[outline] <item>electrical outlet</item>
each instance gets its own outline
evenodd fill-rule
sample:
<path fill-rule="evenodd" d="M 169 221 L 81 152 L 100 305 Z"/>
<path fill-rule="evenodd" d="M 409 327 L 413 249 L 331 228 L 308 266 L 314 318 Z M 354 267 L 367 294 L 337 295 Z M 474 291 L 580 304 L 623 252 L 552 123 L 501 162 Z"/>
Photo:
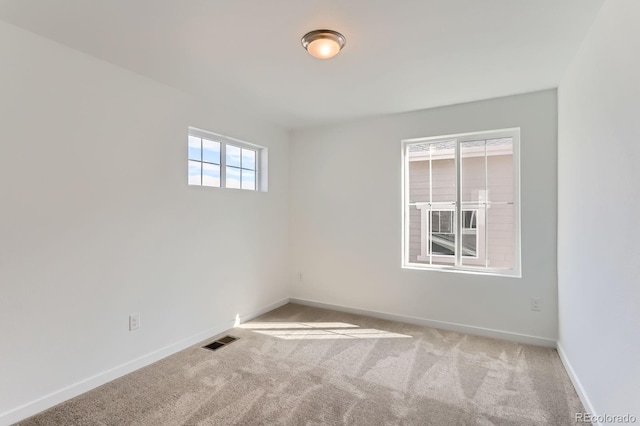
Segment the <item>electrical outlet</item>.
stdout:
<path fill-rule="evenodd" d="M 531 310 L 534 311 L 541 311 L 542 306 L 541 299 L 539 298 L 531 298 Z"/>
<path fill-rule="evenodd" d="M 129 331 L 133 331 L 139 329 L 140 325 L 140 315 L 139 313 L 129 314 Z"/>

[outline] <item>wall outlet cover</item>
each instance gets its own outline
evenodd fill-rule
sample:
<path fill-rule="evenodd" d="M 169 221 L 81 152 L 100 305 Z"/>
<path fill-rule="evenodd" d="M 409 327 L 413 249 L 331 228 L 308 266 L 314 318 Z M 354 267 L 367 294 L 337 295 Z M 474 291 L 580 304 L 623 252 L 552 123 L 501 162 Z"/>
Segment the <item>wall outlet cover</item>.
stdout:
<path fill-rule="evenodd" d="M 531 298 L 531 310 L 534 311 L 541 311 L 542 307 L 542 303 L 540 298 Z"/>
<path fill-rule="evenodd" d="M 140 315 L 139 313 L 129 314 L 129 331 L 133 331 L 139 329 L 140 325 Z"/>

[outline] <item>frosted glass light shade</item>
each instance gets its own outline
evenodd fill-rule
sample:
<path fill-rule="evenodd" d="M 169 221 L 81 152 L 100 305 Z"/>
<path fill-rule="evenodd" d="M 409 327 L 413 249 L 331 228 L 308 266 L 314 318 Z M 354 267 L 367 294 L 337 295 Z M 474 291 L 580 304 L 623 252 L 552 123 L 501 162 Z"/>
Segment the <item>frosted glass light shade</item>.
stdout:
<path fill-rule="evenodd" d="M 328 30 L 316 30 L 308 33 L 301 40 L 303 47 L 313 56 L 320 59 L 328 59 L 333 57 L 338 54 L 345 44 L 346 40 L 344 36 L 336 31 Z"/>
<path fill-rule="evenodd" d="M 340 47 L 338 43 L 332 40 L 328 39 L 318 39 L 311 42 L 307 47 L 307 51 L 313 56 L 320 59 L 326 59 L 330 58 L 334 56 L 340 51 Z"/>

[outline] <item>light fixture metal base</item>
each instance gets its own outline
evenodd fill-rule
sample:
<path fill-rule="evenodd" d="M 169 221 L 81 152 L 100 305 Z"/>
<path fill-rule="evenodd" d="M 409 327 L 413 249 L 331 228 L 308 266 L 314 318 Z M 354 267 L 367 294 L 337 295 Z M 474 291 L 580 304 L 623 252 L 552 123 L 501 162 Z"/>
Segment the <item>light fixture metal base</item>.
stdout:
<path fill-rule="evenodd" d="M 314 56 L 319 57 L 312 53 L 309 49 L 310 45 L 314 42 L 320 40 L 328 40 L 334 42 L 338 46 L 338 50 L 332 55 L 322 59 L 327 59 L 331 57 L 340 52 L 345 45 L 346 44 L 346 40 L 345 36 L 338 32 L 333 30 L 323 29 L 319 29 L 317 30 L 311 31 L 304 35 L 301 40 L 302 45 L 308 52 Z"/>

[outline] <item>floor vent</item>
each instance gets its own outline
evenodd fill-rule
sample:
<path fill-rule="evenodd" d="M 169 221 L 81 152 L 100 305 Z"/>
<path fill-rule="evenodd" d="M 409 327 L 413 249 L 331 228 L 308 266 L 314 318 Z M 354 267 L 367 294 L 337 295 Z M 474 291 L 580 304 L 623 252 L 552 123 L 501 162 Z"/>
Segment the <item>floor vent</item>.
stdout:
<path fill-rule="evenodd" d="M 231 336 L 227 335 L 203 347 L 203 348 L 211 350 L 216 350 L 233 342 L 237 340 L 238 340 L 238 338 Z"/>

